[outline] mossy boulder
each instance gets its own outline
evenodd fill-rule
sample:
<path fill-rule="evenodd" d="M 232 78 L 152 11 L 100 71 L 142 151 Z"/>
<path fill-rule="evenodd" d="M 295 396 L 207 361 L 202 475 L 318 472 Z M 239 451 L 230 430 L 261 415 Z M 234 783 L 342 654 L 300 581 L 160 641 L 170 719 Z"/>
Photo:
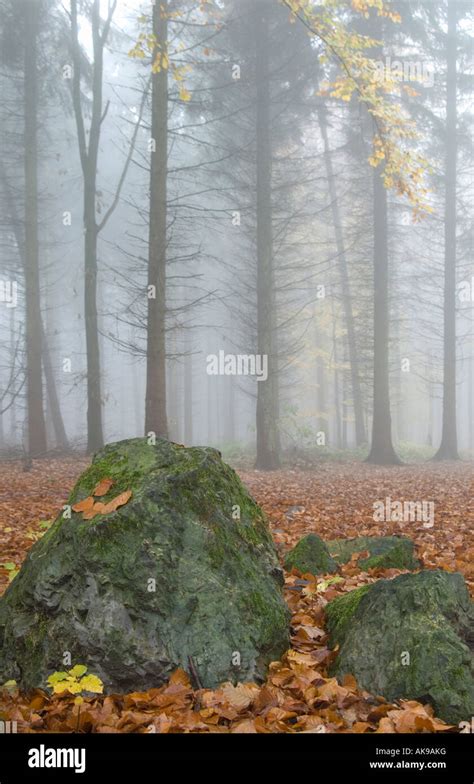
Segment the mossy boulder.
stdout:
<path fill-rule="evenodd" d="M 457 723 L 474 715 L 474 607 L 461 574 L 438 571 L 424 571 L 414 574 L 403 574 L 392 580 L 380 580 L 369 586 L 364 586 L 332 601 L 326 607 L 327 625 L 332 646 L 339 645 L 339 652 L 330 672 L 340 678 L 347 674 L 353 674 L 364 689 L 390 700 L 401 698 L 431 703 L 439 717 L 450 723 Z"/>
<path fill-rule="evenodd" d="M 421 567 L 414 555 L 414 544 L 412 540 L 406 537 L 391 536 L 379 537 L 362 536 L 349 539 L 338 539 L 327 541 L 327 547 L 332 557 L 340 564 L 346 563 L 356 553 L 368 551 L 369 556 L 358 561 L 359 567 L 364 570 L 372 568 L 393 568 L 413 570 Z"/>
<path fill-rule="evenodd" d="M 264 515 L 242 485 L 236 473 L 222 461 L 219 451 L 209 448 L 185 448 L 162 439 L 150 446 L 145 439 L 132 439 L 108 445 L 98 453 L 73 490 L 67 504 L 73 506 L 90 495 L 100 480 L 111 479 L 114 485 L 100 501 L 106 503 L 130 489 L 133 497 L 117 510 L 86 520 L 82 512 L 61 513 L 47 533 L 31 548 L 20 571 L 0 600 L 0 683 L 13 678 L 24 688 L 45 686 L 47 675 L 65 669 L 64 654 L 70 652 L 72 664 L 84 664 L 104 681 L 107 691 L 126 692 L 160 686 L 178 666 L 197 674 L 203 687 L 213 687 L 223 681 L 263 680 L 269 663 L 282 655 L 289 645 L 289 612 L 281 594 L 282 573 Z"/>
<path fill-rule="evenodd" d="M 331 556 L 325 543 L 319 536 L 311 533 L 301 539 L 291 551 L 287 555 L 285 561 L 285 567 L 289 572 L 294 568 L 303 573 L 310 573 L 314 575 L 328 573 L 333 573 L 337 571 L 338 565 Z"/>

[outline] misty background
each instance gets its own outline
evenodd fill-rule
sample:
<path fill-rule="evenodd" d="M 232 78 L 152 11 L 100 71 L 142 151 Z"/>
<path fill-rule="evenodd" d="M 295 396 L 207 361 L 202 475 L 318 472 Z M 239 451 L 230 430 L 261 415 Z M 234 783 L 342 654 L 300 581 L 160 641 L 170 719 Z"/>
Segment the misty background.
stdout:
<path fill-rule="evenodd" d="M 321 42 L 279 0 L 164 0 L 157 6 L 132 0 L 0 0 L 0 137 L 0 448 L 2 456 L 32 458 L 70 450 L 95 451 L 105 442 L 152 433 L 181 443 L 218 446 L 229 459 L 250 461 L 261 469 L 310 464 L 326 457 L 367 457 L 374 463 L 393 463 L 400 459 L 472 459 L 474 450 L 474 274 L 472 244 L 473 163 L 472 158 L 472 3 L 457 0 L 390 2 L 402 21 L 357 15 L 349 1 L 333 9 L 352 29 L 382 42 L 368 53 L 378 64 L 381 80 L 387 70 L 401 86 L 399 101 L 420 132 L 415 144 L 429 161 L 426 173 L 432 212 L 414 223 L 410 204 L 382 184 L 379 168 L 370 164 L 373 124 L 361 102 L 330 97 L 324 87 L 338 76 L 339 64 L 324 55 Z M 268 377 L 208 372 L 213 356 L 268 357 Z"/>

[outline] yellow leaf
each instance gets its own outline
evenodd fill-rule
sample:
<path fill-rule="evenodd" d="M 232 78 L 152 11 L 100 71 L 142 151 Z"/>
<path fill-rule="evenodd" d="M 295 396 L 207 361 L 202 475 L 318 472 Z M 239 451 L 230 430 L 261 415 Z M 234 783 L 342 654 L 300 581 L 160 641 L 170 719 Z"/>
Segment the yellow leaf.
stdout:
<path fill-rule="evenodd" d="M 87 666 L 79 664 L 73 667 L 73 668 L 69 670 L 69 675 L 76 678 L 79 678 L 84 675 L 87 670 Z"/>
<path fill-rule="evenodd" d="M 184 101 L 186 102 L 190 101 L 191 97 L 191 93 L 183 86 L 181 86 L 179 90 L 179 98 Z"/>
<path fill-rule="evenodd" d="M 80 691 L 87 691 L 95 693 L 103 693 L 103 682 L 96 675 L 90 674 L 85 676 L 79 681 Z"/>

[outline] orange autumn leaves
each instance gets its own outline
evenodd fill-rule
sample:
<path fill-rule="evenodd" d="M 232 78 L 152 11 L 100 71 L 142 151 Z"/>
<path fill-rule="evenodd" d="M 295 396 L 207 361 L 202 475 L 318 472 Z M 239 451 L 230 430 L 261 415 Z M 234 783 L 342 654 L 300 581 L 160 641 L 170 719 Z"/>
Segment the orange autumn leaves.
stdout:
<path fill-rule="evenodd" d="M 341 685 L 333 678 L 327 677 L 311 655 L 290 650 L 282 661 L 271 664 L 267 680 L 262 686 L 254 683 L 224 684 L 216 689 L 193 689 L 189 676 L 181 669 L 176 670 L 165 685 L 142 692 L 108 695 L 98 694 L 85 697 L 79 714 L 73 694 L 64 693 L 51 695 L 37 689 L 29 695 L 19 693 L 15 687 L 2 694 L 5 716 L 18 722 L 19 732 L 33 732 L 155 733 L 250 733 L 254 734 L 287 733 L 417 733 L 452 732 L 458 729 L 434 718 L 432 708 L 413 701 L 403 701 L 394 705 L 360 690 L 352 676 L 347 676 Z"/>
<path fill-rule="evenodd" d="M 355 588 L 398 573 L 394 570 L 368 573 L 360 570 L 356 560 L 341 568 L 341 580 L 287 574 L 285 595 L 292 614 L 291 651 L 270 667 L 265 684 L 223 684 L 217 689 L 194 689 L 187 674 L 178 669 L 167 684 L 148 691 L 117 695 L 87 695 L 79 713 L 72 694 L 54 695 L 41 691 L 21 695 L 18 690 L 0 691 L 0 719 L 18 720 L 18 732 L 171 733 L 440 733 L 460 731 L 436 719 L 433 708 L 411 700 L 394 703 L 360 688 L 350 675 L 340 683 L 329 674 L 335 651 L 329 648 L 324 610 L 327 602 Z M 269 517 L 274 539 L 282 555 L 303 536 L 313 530 L 324 539 L 362 535 L 387 535 L 401 532 L 397 522 L 376 523 L 373 519 L 372 501 L 378 498 L 433 498 L 436 503 L 436 524 L 431 530 L 415 524 L 402 531 L 413 539 L 426 568 L 446 568 L 463 572 L 474 596 L 474 512 L 471 465 L 417 465 L 376 469 L 366 464 L 322 464 L 314 471 L 245 472 L 243 477 L 257 501 L 262 504 Z M 88 464 L 81 458 L 39 460 L 25 478 L 21 463 L 3 463 L 2 475 L 9 492 L 0 501 L 0 548 L 3 561 L 21 563 L 33 540 L 28 536 L 44 534 L 43 521 L 55 516 L 64 499 Z M 90 509 L 114 491 L 114 484 L 98 483 L 88 502 Z M 0 592 L 8 586 L 8 572 L 0 569 Z"/>
<path fill-rule="evenodd" d="M 113 485 L 113 480 L 109 478 L 103 478 L 95 487 L 91 495 L 72 506 L 72 510 L 77 513 L 82 513 L 82 519 L 87 520 L 92 520 L 95 516 L 108 514 L 115 511 L 120 507 L 126 504 L 132 496 L 132 490 L 126 490 L 115 497 L 107 503 L 95 500 L 95 498 L 105 496 L 109 491 Z"/>

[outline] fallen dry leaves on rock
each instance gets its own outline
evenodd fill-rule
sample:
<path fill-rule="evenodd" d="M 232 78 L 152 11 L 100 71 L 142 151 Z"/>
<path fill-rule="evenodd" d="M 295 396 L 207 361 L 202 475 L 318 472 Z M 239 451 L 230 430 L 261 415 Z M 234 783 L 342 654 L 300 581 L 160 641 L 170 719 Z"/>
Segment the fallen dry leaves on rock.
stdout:
<path fill-rule="evenodd" d="M 17 721 L 19 732 L 171 733 L 182 732 L 223 733 L 355 733 L 458 732 L 435 717 L 431 707 L 411 700 L 388 704 L 381 695 L 373 695 L 359 688 L 351 675 L 341 683 L 328 675 L 328 667 L 336 653 L 330 650 L 324 625 L 324 609 L 328 601 L 363 584 L 400 573 L 397 569 L 360 571 L 357 556 L 341 568 L 341 577 L 286 574 L 285 596 L 292 612 L 292 646 L 282 660 L 271 665 L 265 684 L 225 684 L 214 690 L 194 688 L 187 673 L 178 669 L 162 687 L 124 695 L 86 696 L 82 705 L 75 705 L 73 694 L 51 695 L 39 690 L 28 695 L 20 694 L 14 686 L 0 692 L 0 717 Z M 325 539 L 363 535 L 385 535 L 401 532 L 414 540 L 425 568 L 442 568 L 463 573 L 472 593 L 474 589 L 472 520 L 474 516 L 472 468 L 466 464 L 379 468 L 362 464 L 323 464 L 314 472 L 281 471 L 270 473 L 248 472 L 241 476 L 267 513 L 275 540 L 282 553 L 311 530 Z M 0 544 L 3 560 L 20 564 L 32 542 L 45 531 L 41 521 L 53 517 L 87 463 L 83 460 L 50 460 L 35 463 L 33 470 L 26 477 L 18 463 L 4 464 L 4 490 L 0 498 Z M 401 500 L 427 499 L 435 501 L 435 525 L 429 529 L 418 523 L 373 523 L 373 503 L 388 496 Z M 8 586 L 8 570 L 0 568 L 0 591 Z"/>
<path fill-rule="evenodd" d="M 72 506 L 72 510 L 77 513 L 83 512 L 82 516 L 84 520 L 90 520 L 99 514 L 104 515 L 115 511 L 120 507 L 126 504 L 132 496 L 132 491 L 128 490 L 121 493 L 107 503 L 97 502 L 93 496 L 98 497 L 103 497 L 108 493 L 113 484 L 113 480 L 104 477 L 96 486 L 91 496 L 89 496 Z"/>

